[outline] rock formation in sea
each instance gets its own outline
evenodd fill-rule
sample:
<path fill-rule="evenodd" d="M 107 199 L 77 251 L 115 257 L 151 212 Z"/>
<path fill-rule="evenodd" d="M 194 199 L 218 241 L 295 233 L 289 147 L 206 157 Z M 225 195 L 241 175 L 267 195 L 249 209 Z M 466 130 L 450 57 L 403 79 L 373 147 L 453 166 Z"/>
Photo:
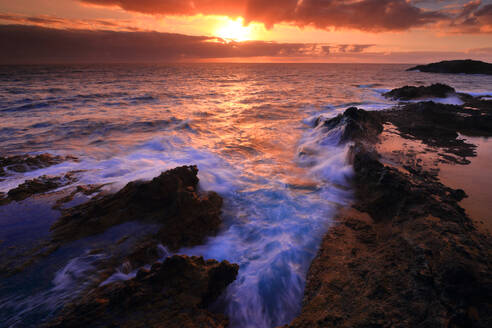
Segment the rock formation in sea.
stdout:
<path fill-rule="evenodd" d="M 156 223 L 163 225 L 155 235 L 158 241 L 172 250 L 176 250 L 182 247 L 201 244 L 207 236 L 214 235 L 219 229 L 221 222 L 220 216 L 222 203 L 222 199 L 215 191 L 199 193 L 197 189 L 199 180 L 197 176 L 198 170 L 196 166 L 183 166 L 165 172 L 148 182 L 137 181 L 128 183 L 124 188 L 114 194 L 94 198 L 85 203 L 64 211 L 62 216 L 51 228 L 54 242 L 63 243 L 103 232 L 113 226 L 130 221 L 138 221 Z"/>
<path fill-rule="evenodd" d="M 480 61 L 473 60 L 467 59 L 469 60 L 459 60 L 443 61 L 435 63 L 424 65 L 419 65 L 408 69 L 408 71 L 417 70 L 422 72 L 443 73 L 450 73 L 457 74 L 461 73 L 470 74 L 492 74 L 492 64 Z"/>
<path fill-rule="evenodd" d="M 380 137 L 392 126 L 397 128 L 401 144 L 415 140 L 427 142 L 427 147 L 464 156 L 473 156 L 467 144 L 456 142 L 457 132 L 464 131 L 478 135 L 490 135 L 490 116 L 492 112 L 492 102 L 475 100 L 476 107 L 443 105 L 430 102 L 418 103 L 379 112 L 363 112 L 352 108 L 341 117 L 356 111 L 362 113 L 355 118 L 358 126 L 366 127 L 367 116 L 373 116 L 372 124 L 364 130 L 371 135 L 360 138 L 360 133 L 351 134 L 344 133 L 352 143 L 351 156 L 355 174 L 354 185 L 356 198 L 352 207 L 342 210 L 336 219 L 337 223 L 325 236 L 309 271 L 301 313 L 288 327 L 490 327 L 492 323 L 492 238 L 489 234 L 479 231 L 458 203 L 467 194 L 462 190 L 455 190 L 444 185 L 437 176 L 423 169 L 417 161 L 402 165 L 386 158 L 378 151 L 386 142 Z M 328 124 L 332 129 L 347 128 L 340 125 L 343 120 L 337 119 Z"/>
<path fill-rule="evenodd" d="M 37 155 L 19 155 L 7 157 L 0 157 L 0 178 L 9 175 L 11 172 L 16 173 L 22 173 L 38 169 L 47 167 L 61 163 L 68 160 L 78 160 L 74 157 L 70 156 L 65 157 L 63 156 L 58 156 L 47 154 L 41 154 Z"/>
<path fill-rule="evenodd" d="M 61 176 L 42 176 L 31 180 L 27 180 L 15 188 L 11 189 L 4 195 L 0 195 L 0 205 L 4 205 L 12 201 L 21 201 L 35 195 L 48 192 L 75 182 L 77 181 L 76 172 L 70 172 Z"/>
<path fill-rule="evenodd" d="M 160 327 L 164 328 L 197 327 L 213 328 L 220 327 L 227 328 L 228 321 L 224 315 L 213 313 L 207 309 L 236 277 L 238 272 L 238 266 L 224 261 L 220 263 L 214 260 L 205 260 L 200 257 L 191 257 L 175 255 L 166 259 L 161 263 L 154 263 L 150 269 L 140 269 L 135 278 L 100 286 L 65 307 L 46 327 Z"/>
<path fill-rule="evenodd" d="M 158 244 L 163 244 L 172 250 L 202 244 L 206 237 L 213 235 L 219 230 L 222 198 L 214 192 L 198 192 L 197 166 L 182 166 L 165 172 L 148 182 L 131 182 L 115 194 L 94 198 L 86 203 L 64 211 L 64 215 L 52 226 L 54 242 L 65 242 L 100 233 L 113 226 L 130 221 L 141 221 L 159 224 L 160 229 L 138 242 L 126 255 L 113 258 L 102 264 L 100 270 L 107 277 L 109 266 L 114 273 L 114 266 L 126 262 L 131 268 L 139 268 L 136 277 L 129 280 L 112 282 L 89 288 L 74 302 L 65 306 L 55 319 L 46 326 L 53 327 L 76 327 L 83 325 L 94 327 L 118 326 L 123 327 L 227 327 L 228 321 L 224 315 L 212 312 L 207 309 L 237 276 L 238 265 L 200 258 L 175 255 L 159 261 Z M 143 267 L 152 264 L 149 270 Z"/>
<path fill-rule="evenodd" d="M 388 92 L 383 95 L 388 98 L 400 100 L 410 100 L 424 98 L 429 97 L 444 98 L 450 95 L 455 94 L 455 89 L 447 85 L 438 83 L 427 86 L 421 86 L 417 87 L 413 86 L 405 86 L 400 88 L 394 89 Z"/>

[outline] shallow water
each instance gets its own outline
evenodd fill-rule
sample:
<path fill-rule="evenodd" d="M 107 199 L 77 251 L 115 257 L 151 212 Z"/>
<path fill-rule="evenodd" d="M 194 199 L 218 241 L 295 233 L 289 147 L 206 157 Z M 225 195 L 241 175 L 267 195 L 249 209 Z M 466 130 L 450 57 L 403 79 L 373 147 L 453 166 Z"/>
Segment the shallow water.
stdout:
<path fill-rule="evenodd" d="M 466 141 L 477 146 L 476 157 L 469 158 L 471 163 L 465 166 L 448 164 L 442 165 L 439 175 L 444 184 L 456 189 L 463 189 L 467 195 L 460 203 L 472 220 L 474 220 L 476 226 L 480 229 L 492 233 L 492 177 L 492 167 L 490 164 L 492 161 L 492 138 L 487 138 L 462 136 Z"/>
<path fill-rule="evenodd" d="M 239 278 L 229 287 L 222 300 L 233 327 L 270 327 L 287 323 L 299 312 L 306 273 L 323 234 L 327 230 L 338 207 L 349 203 L 351 199 L 350 184 L 351 167 L 346 164 L 347 146 L 339 147 L 337 134 L 327 135 L 311 127 L 319 115 L 331 117 L 351 106 L 374 110 L 386 108 L 394 104 L 380 96 L 383 91 L 408 84 L 417 85 L 439 82 L 448 84 L 460 91 L 491 94 L 492 76 L 445 75 L 403 71 L 407 65 L 316 64 L 181 64 L 175 65 L 46 66 L 0 67 L 0 155 L 47 152 L 78 157 L 79 162 L 66 162 L 52 167 L 10 177 L 0 183 L 0 191 L 7 191 L 27 179 L 46 174 L 60 174 L 73 170 L 83 170 L 79 184 L 112 183 L 106 188 L 114 190 L 135 179 L 150 179 L 166 169 L 185 164 L 198 164 L 202 188 L 218 191 L 224 198 L 224 226 L 221 233 L 202 246 L 179 251 L 240 264 Z M 69 270 L 84 273 L 71 275 L 78 281 L 89 280 L 93 271 L 85 269 L 93 259 L 85 255 L 91 244 L 82 242 L 60 250 L 45 260 L 57 265 L 46 265 L 45 273 L 37 284 L 27 284 L 22 293 L 45 293 L 57 288 L 66 288 L 62 301 L 76 293 L 76 283 L 60 286 L 60 274 Z M 34 299 L 27 312 L 11 306 L 20 298 L 13 289 L 0 289 L 0 314 L 7 316 L 8 325 L 21 326 L 29 325 L 43 313 L 54 311 L 62 302 L 43 304 L 42 296 Z M 32 232 L 43 221 L 15 220 L 10 214 L 0 218 L 0 225 L 17 233 L 17 237 L 7 236 L 0 250 L 33 237 Z M 47 230 L 54 214 L 46 212 L 43 229 Z M 17 284 L 22 285 L 29 275 L 17 277 Z"/>

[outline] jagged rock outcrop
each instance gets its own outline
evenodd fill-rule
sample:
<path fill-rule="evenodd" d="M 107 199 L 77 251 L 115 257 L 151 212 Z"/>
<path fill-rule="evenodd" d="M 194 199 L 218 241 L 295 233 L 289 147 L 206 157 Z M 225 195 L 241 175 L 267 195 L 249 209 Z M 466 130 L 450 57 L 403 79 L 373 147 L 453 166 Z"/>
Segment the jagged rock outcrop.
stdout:
<path fill-rule="evenodd" d="M 27 155 L 19 155 L 7 157 L 0 157 L 0 177 L 7 176 L 9 171 L 20 173 L 31 171 L 47 167 L 61 163 L 68 160 L 78 160 L 74 157 L 68 156 L 56 156 L 48 154 L 42 154 L 33 156 Z"/>
<path fill-rule="evenodd" d="M 216 192 L 210 192 L 199 194 L 197 188 L 199 180 L 197 176 L 198 170 L 196 166 L 184 166 L 166 171 L 159 176 L 148 182 L 130 182 L 122 189 L 114 194 L 91 200 L 84 204 L 65 210 L 62 216 L 51 228 L 54 242 L 65 242 L 100 233 L 115 225 L 130 221 L 138 221 L 158 223 L 163 226 L 155 236 L 159 241 L 173 250 L 183 247 L 201 244 L 207 236 L 214 235 L 218 230 L 221 223 L 220 216 L 222 203 L 222 199 Z"/>
<path fill-rule="evenodd" d="M 321 126 L 328 131 L 334 130 L 336 129 L 341 130 L 340 143 L 344 143 L 350 140 L 356 140 L 371 139 L 383 130 L 382 122 L 377 114 L 371 114 L 361 109 L 354 107 L 350 107 L 342 114 L 340 114 L 333 118 L 326 120 L 319 119 L 315 121 L 315 126 Z"/>
<path fill-rule="evenodd" d="M 223 315 L 210 312 L 207 309 L 236 277 L 238 272 L 238 266 L 224 261 L 220 263 L 214 260 L 205 260 L 200 257 L 176 256 L 168 257 L 163 263 L 154 263 L 150 270 L 141 269 L 133 280 L 121 281 L 98 287 L 72 304 L 67 305 L 46 327 L 141 327 L 165 328 L 198 327 L 227 327 L 228 321 Z"/>
<path fill-rule="evenodd" d="M 42 176 L 31 180 L 27 180 L 15 188 L 9 190 L 3 198 L 0 198 L 0 205 L 4 205 L 12 201 L 21 201 L 30 197 L 34 195 L 45 193 L 56 189 L 75 182 L 77 181 L 76 172 L 70 172 L 62 176 Z"/>

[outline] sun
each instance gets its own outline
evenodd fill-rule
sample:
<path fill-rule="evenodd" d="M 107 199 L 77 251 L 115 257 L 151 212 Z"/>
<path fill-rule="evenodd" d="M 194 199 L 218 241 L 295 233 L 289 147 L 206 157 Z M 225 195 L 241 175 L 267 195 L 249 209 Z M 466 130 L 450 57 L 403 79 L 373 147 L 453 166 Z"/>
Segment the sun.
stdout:
<path fill-rule="evenodd" d="M 215 36 L 219 37 L 226 40 L 237 41 L 246 41 L 251 39 L 252 35 L 252 30 L 251 26 L 243 26 L 243 18 L 239 18 L 235 20 L 228 19 L 215 30 Z"/>

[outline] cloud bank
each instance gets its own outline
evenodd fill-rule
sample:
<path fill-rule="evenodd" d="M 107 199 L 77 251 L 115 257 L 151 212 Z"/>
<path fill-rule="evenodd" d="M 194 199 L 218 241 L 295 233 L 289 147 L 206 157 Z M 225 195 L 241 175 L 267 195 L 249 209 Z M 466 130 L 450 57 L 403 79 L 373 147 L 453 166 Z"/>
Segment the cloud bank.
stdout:
<path fill-rule="evenodd" d="M 16 25 L 2 25 L 0 29 L 0 63 L 8 64 L 23 63 L 40 63 L 93 62 L 97 63 L 108 62 L 160 62 L 196 60 L 214 58 L 288 57 L 322 57 L 332 53 L 360 53 L 373 45 L 348 44 L 340 45 L 311 44 L 301 43 L 283 43 L 259 41 L 227 42 L 219 38 L 202 36 L 191 36 L 180 34 L 139 31 L 135 32 L 123 31 L 68 29 L 55 29 L 38 26 Z"/>
<path fill-rule="evenodd" d="M 455 59 L 472 57 L 476 59 L 490 60 L 492 55 L 489 48 L 477 48 L 466 53 L 460 52 L 435 52 L 391 53 L 374 51 L 377 45 L 367 44 L 327 44 L 305 43 L 285 43 L 258 41 L 226 42 L 220 38 L 156 32 L 71 29 L 56 29 L 39 26 L 17 25 L 0 25 L 0 64 L 105 63 L 125 63 L 217 61 L 262 61 L 317 62 L 329 61 L 336 62 L 391 62 L 422 63 L 430 60 Z"/>
<path fill-rule="evenodd" d="M 287 23 L 299 26 L 313 26 L 320 29 L 337 28 L 349 28 L 370 31 L 381 31 L 404 30 L 414 27 L 422 26 L 446 18 L 446 16 L 438 11 L 424 10 L 406 0 L 267 0 L 162 0 L 80 0 L 85 3 L 102 6 L 116 6 L 125 10 L 149 14 L 190 16 L 199 14 L 210 15 L 224 15 L 232 17 L 242 16 L 247 23 L 254 21 L 262 23 L 269 27 L 279 23 Z"/>

